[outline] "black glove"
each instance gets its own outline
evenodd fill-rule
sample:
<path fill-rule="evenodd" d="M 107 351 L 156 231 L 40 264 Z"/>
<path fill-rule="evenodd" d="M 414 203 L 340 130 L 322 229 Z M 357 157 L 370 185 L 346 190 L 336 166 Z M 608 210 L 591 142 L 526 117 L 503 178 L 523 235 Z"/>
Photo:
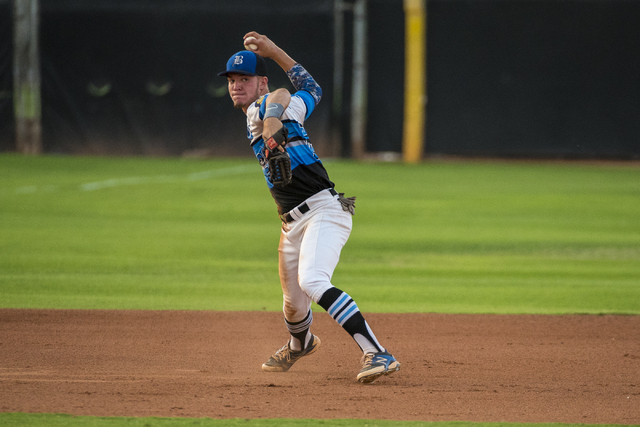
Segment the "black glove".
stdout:
<path fill-rule="evenodd" d="M 268 160 L 269 162 L 270 181 L 276 186 L 285 186 L 291 183 L 292 179 L 291 161 L 289 155 L 286 151 L 282 151 L 276 150 L 276 152 L 270 155 Z"/>
<path fill-rule="evenodd" d="M 269 164 L 270 181 L 276 186 L 285 186 L 291 183 L 292 178 L 291 161 L 289 155 L 284 148 L 284 146 L 288 141 L 288 133 L 286 127 L 283 126 L 265 142 L 266 156 L 268 160 Z"/>

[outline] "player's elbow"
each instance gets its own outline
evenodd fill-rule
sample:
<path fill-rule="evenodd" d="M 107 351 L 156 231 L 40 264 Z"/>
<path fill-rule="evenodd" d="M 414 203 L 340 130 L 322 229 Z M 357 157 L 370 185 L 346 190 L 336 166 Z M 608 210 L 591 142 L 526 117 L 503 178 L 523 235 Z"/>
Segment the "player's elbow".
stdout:
<path fill-rule="evenodd" d="M 314 84 L 310 87 L 306 89 L 305 90 L 311 95 L 314 100 L 315 105 L 317 106 L 322 98 L 323 92 L 320 86 L 314 81 Z"/>
<path fill-rule="evenodd" d="M 269 94 L 266 104 L 276 103 L 280 104 L 286 109 L 289 105 L 291 98 L 291 96 L 288 90 L 283 88 L 281 88 L 276 90 Z"/>
<path fill-rule="evenodd" d="M 271 100 L 271 102 L 277 102 L 281 100 L 290 99 L 291 95 L 289 91 L 285 88 L 279 88 L 274 91 L 269 95 L 268 100 Z"/>

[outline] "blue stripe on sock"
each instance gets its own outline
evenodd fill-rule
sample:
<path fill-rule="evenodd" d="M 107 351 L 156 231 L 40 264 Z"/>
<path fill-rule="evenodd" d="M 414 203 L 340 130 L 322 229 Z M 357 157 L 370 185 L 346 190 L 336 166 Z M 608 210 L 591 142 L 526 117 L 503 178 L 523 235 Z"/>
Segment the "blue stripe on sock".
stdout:
<path fill-rule="evenodd" d="M 343 312 L 339 318 L 335 320 L 341 325 L 348 320 L 354 312 L 359 311 L 357 306 L 354 301 L 345 312 Z"/>
<path fill-rule="evenodd" d="M 340 298 L 330 307 L 329 313 L 333 318 L 334 313 L 336 313 L 348 298 L 351 298 L 347 294 L 343 292 Z"/>

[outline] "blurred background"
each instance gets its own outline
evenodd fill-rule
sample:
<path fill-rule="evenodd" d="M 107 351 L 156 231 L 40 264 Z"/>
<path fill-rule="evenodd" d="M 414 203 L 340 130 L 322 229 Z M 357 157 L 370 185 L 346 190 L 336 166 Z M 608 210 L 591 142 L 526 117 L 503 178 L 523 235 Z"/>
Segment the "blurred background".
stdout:
<path fill-rule="evenodd" d="M 0 0 L 0 151 L 12 152 L 108 155 L 199 156 L 252 156 L 246 137 L 244 115 L 233 108 L 226 89 L 226 79 L 217 76 L 233 53 L 243 49 L 242 36 L 251 29 L 267 35 L 310 71 L 324 91 L 325 96 L 306 127 L 320 156 L 398 159 L 411 141 L 420 146 L 419 159 L 446 156 L 635 160 L 640 156 L 640 0 L 325 0 L 304 1 L 265 0 Z M 276 64 L 269 60 L 271 89 L 292 86 Z M 410 112 L 417 112 L 423 123 L 419 123 L 419 137 L 406 134 Z M 419 18 L 417 31 L 407 16 L 417 9 Z M 409 71 L 417 74 L 424 87 L 407 77 Z M 408 99 L 417 94 L 418 104 Z"/>

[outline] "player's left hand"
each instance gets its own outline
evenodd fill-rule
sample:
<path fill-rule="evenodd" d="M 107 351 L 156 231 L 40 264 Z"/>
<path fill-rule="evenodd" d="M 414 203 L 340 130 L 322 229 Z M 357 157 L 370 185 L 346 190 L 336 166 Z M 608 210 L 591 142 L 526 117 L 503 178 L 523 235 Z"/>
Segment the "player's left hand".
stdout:
<path fill-rule="evenodd" d="M 272 133 L 263 132 L 263 137 L 267 158 L 275 153 L 280 152 L 284 152 L 284 146 L 288 141 L 288 133 L 287 128 L 280 124 L 280 128 L 276 132 Z"/>

